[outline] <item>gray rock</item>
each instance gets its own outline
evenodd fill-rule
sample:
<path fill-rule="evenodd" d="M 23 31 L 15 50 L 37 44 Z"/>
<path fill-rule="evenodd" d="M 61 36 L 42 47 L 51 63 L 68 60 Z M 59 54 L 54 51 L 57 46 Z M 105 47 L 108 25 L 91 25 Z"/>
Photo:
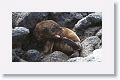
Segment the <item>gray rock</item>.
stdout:
<path fill-rule="evenodd" d="M 16 28 L 12 29 L 12 37 L 15 38 L 19 39 L 23 37 L 25 35 L 29 34 L 30 32 L 28 31 L 30 30 L 24 27 L 14 27 Z"/>
<path fill-rule="evenodd" d="M 88 16 L 90 14 L 95 12 L 81 12 L 81 15 L 84 17 Z"/>
<path fill-rule="evenodd" d="M 47 12 L 13 12 L 12 16 L 13 24 L 12 26 L 14 27 L 19 26 L 24 26 L 30 30 L 30 31 L 34 31 L 33 30 L 37 23 L 43 20 L 45 20 L 49 18 L 47 17 L 49 13 Z"/>
<path fill-rule="evenodd" d="M 56 51 L 44 57 L 42 61 L 45 62 L 64 62 L 68 60 L 68 56 L 65 54 L 59 51 Z"/>
<path fill-rule="evenodd" d="M 101 62 L 102 60 L 102 53 L 101 49 L 97 49 L 93 51 L 93 54 L 88 55 L 90 56 L 84 57 L 79 57 L 71 58 L 68 60 L 66 61 L 71 62 Z"/>
<path fill-rule="evenodd" d="M 85 39 L 86 37 L 95 36 L 96 32 L 98 32 L 102 27 L 102 14 L 100 13 L 93 13 L 91 14 L 90 14 L 87 16 L 78 21 L 76 25 L 75 23 L 75 28 L 74 26 L 73 31 L 75 31 L 77 35 L 81 38 L 81 41 Z"/>
<path fill-rule="evenodd" d="M 17 56 L 18 55 L 12 54 L 12 62 L 28 62 L 24 60 Z"/>
<path fill-rule="evenodd" d="M 15 54 L 20 57 L 25 53 L 21 48 L 14 48 L 16 49 L 12 49 L 12 53 Z"/>
<path fill-rule="evenodd" d="M 102 29 L 101 29 L 96 33 L 96 37 L 97 35 L 101 40 L 102 36 Z"/>
<path fill-rule="evenodd" d="M 30 49 L 32 50 L 28 50 L 22 57 L 23 59 L 29 62 L 40 62 L 42 60 L 43 56 L 43 54 L 38 51 L 34 49 Z"/>
<path fill-rule="evenodd" d="M 85 57 L 92 53 L 95 49 L 95 47 L 100 41 L 100 39 L 96 36 L 92 36 L 87 38 L 81 43 L 81 48 L 82 48 L 80 56 Z"/>
<path fill-rule="evenodd" d="M 30 33 L 29 29 L 28 29 L 24 27 L 14 27 L 16 28 L 12 29 L 12 48 L 21 48 L 25 50 L 26 51 L 30 49 L 35 49 L 40 50 L 42 42 L 41 43 L 37 41 L 37 39 Z"/>
<path fill-rule="evenodd" d="M 97 30 L 98 31 L 101 27 L 100 26 L 96 26 L 93 28 L 89 28 L 85 30 L 84 35 L 86 37 L 95 36 Z"/>
<path fill-rule="evenodd" d="M 22 44 L 23 41 L 24 43 L 24 41 L 30 32 L 29 33 L 29 29 L 27 29 L 24 27 L 14 27 L 16 28 L 12 29 L 12 47 L 15 48 L 21 48 Z"/>
<path fill-rule="evenodd" d="M 19 23 L 23 20 L 25 20 L 23 19 L 31 13 L 29 12 L 12 12 L 12 26 L 13 28 L 19 25 Z"/>
<path fill-rule="evenodd" d="M 31 34 L 29 34 L 22 43 L 22 48 L 26 51 L 31 49 L 35 49 L 41 51 L 42 50 L 45 43 L 44 39 L 43 41 L 39 41 Z"/>
<path fill-rule="evenodd" d="M 96 37 L 97 35 L 101 40 L 100 41 L 96 46 L 96 48 L 102 48 L 102 29 L 101 29 L 96 33 Z"/>
<path fill-rule="evenodd" d="M 21 58 L 24 53 L 24 51 L 23 50 L 19 48 L 14 48 L 16 49 L 12 49 L 12 61 L 15 62 L 21 62 L 26 61 Z"/>
<path fill-rule="evenodd" d="M 56 22 L 62 26 L 68 27 L 69 28 L 73 28 L 76 22 L 81 19 L 83 18 L 82 14 L 78 12 L 53 12 L 55 13 L 51 13 L 52 18 L 50 18 L 56 21 Z"/>
<path fill-rule="evenodd" d="M 99 49 L 102 48 L 102 44 L 99 48 Z"/>
<path fill-rule="evenodd" d="M 16 54 L 12 53 L 12 62 L 20 62 L 20 56 L 19 58 Z"/>
<path fill-rule="evenodd" d="M 89 62 L 102 62 L 102 58 L 103 54 L 102 53 L 102 49 L 98 49 L 94 50 L 92 54 L 91 53 L 88 57 L 84 58 Z"/>
<path fill-rule="evenodd" d="M 85 29 L 90 27 L 97 26 L 102 26 L 102 13 L 101 12 L 97 12 L 95 13 L 89 14 L 89 15 L 83 18 L 76 23 L 78 24 L 75 24 L 74 30 L 77 31 Z"/>
<path fill-rule="evenodd" d="M 96 36 L 96 33 L 103 27 L 101 26 L 93 26 L 95 27 L 91 27 L 81 31 L 77 32 L 77 35 L 80 37 L 81 41 L 82 41 L 88 37 L 95 36 Z"/>
<path fill-rule="evenodd" d="M 79 51 L 77 51 L 73 53 L 70 57 L 70 58 L 79 57 L 80 55 Z"/>
<path fill-rule="evenodd" d="M 100 40 L 100 41 L 95 47 L 95 49 L 99 49 L 102 48 L 102 40 Z"/>
<path fill-rule="evenodd" d="M 74 57 L 76 58 L 71 58 L 66 61 L 70 62 L 85 62 L 84 58 L 82 57 Z"/>
<path fill-rule="evenodd" d="M 76 23 L 74 29 L 73 27 L 73 31 L 75 31 L 77 35 L 81 38 L 81 41 L 85 39 L 86 37 L 95 36 L 96 32 L 98 32 L 102 27 L 102 13 L 93 13 L 91 14 L 90 14 L 87 16 L 83 18 Z"/>

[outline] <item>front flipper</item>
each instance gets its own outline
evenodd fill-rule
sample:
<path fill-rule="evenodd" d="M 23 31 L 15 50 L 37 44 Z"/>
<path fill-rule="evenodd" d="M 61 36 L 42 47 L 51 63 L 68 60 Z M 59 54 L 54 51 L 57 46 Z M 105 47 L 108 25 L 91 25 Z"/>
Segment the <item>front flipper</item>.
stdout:
<path fill-rule="evenodd" d="M 81 48 L 73 41 L 65 37 L 64 39 L 63 37 L 63 42 L 68 45 L 72 47 L 72 48 L 76 50 Z"/>
<path fill-rule="evenodd" d="M 52 53 L 53 45 L 54 45 L 54 41 L 50 41 L 48 40 L 45 45 L 44 48 L 43 54 L 44 52 L 44 54 L 48 54 Z"/>

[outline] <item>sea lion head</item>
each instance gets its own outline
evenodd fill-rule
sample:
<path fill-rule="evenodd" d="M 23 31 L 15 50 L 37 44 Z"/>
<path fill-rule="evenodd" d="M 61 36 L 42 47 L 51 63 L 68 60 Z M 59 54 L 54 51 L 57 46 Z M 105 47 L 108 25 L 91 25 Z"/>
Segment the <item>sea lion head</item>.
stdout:
<path fill-rule="evenodd" d="M 62 33 L 62 29 L 61 26 L 54 21 L 52 20 L 44 20 L 46 21 L 42 21 L 37 24 L 34 30 L 34 34 L 37 38 L 38 40 L 46 38 L 56 38 L 56 35 L 60 35 Z"/>

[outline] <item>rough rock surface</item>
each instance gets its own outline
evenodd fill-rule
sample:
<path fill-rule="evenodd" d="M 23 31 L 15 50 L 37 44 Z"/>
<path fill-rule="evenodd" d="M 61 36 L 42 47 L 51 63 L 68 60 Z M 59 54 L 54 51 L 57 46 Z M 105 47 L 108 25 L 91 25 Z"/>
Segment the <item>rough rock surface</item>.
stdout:
<path fill-rule="evenodd" d="M 27 61 L 30 62 L 40 62 L 43 57 L 43 54 L 38 51 L 34 49 L 30 49 L 32 50 L 29 50 L 25 53 L 22 55 L 22 58 Z"/>
<path fill-rule="evenodd" d="M 93 27 L 95 28 L 89 28 L 85 30 L 84 35 L 86 37 L 94 36 L 96 32 L 97 31 L 101 28 L 98 26 Z"/>
<path fill-rule="evenodd" d="M 15 62 L 20 62 L 20 56 L 19 58 L 16 54 L 12 53 L 12 61 Z"/>
<path fill-rule="evenodd" d="M 92 53 L 95 49 L 95 47 L 100 41 L 100 39 L 96 36 L 92 36 L 87 38 L 81 43 L 81 46 L 82 48 L 80 56 L 85 57 Z"/>
<path fill-rule="evenodd" d="M 98 12 L 100 13 L 97 12 L 95 13 L 89 14 L 89 15 L 83 18 L 76 23 L 73 29 L 76 33 L 81 39 L 82 40 L 83 40 L 88 37 L 92 36 L 96 36 L 95 35 L 102 27 L 102 13 Z"/>
<path fill-rule="evenodd" d="M 22 41 L 23 43 L 26 37 L 27 37 L 30 32 L 28 31 L 30 30 L 24 27 L 14 27 L 16 28 L 12 29 L 12 47 L 15 48 L 20 48 L 22 45 Z"/>
<path fill-rule="evenodd" d="M 69 27 L 70 28 L 74 27 L 74 24 L 79 20 L 83 18 L 82 14 L 81 13 L 73 12 L 69 13 L 71 12 L 64 12 L 66 13 L 58 12 L 54 12 L 56 13 L 51 13 L 52 18 L 53 16 L 53 20 L 54 20 L 60 24 L 60 25 Z"/>
<path fill-rule="evenodd" d="M 77 51 L 73 53 L 70 57 L 70 58 L 79 57 L 80 55 L 79 51 Z"/>
<path fill-rule="evenodd" d="M 68 56 L 65 54 L 59 51 L 56 51 L 48 55 L 43 58 L 42 62 L 64 62 L 68 60 Z"/>
<path fill-rule="evenodd" d="M 23 50 L 19 48 L 14 48 L 16 49 L 12 49 L 12 61 L 15 62 L 23 62 L 26 61 L 21 58 L 24 53 L 24 51 Z"/>
<path fill-rule="evenodd" d="M 95 47 L 95 49 L 99 49 L 102 48 L 102 41 L 101 39 L 99 43 L 98 41 L 98 43 Z"/>
<path fill-rule="evenodd" d="M 84 30 L 82 30 L 78 32 L 77 31 L 77 35 L 81 38 L 81 42 L 82 41 L 87 38 L 92 36 L 96 36 L 96 33 L 103 27 L 101 26 L 93 26 L 95 27 L 90 27 Z"/>
<path fill-rule="evenodd" d="M 25 39 L 22 45 L 23 50 L 27 51 L 28 50 L 33 49 L 37 49 L 35 50 L 41 51 L 43 47 L 44 43 L 44 41 L 42 42 L 43 41 L 39 41 L 35 38 L 36 37 L 31 34 L 29 34 Z"/>
<path fill-rule="evenodd" d="M 47 17 L 49 13 L 45 12 L 23 12 L 25 13 L 21 12 L 16 12 L 12 14 L 13 20 L 13 26 L 12 24 L 13 27 L 20 26 L 24 26 L 30 30 L 30 31 L 34 31 L 33 30 L 37 23 L 43 20 L 45 20 L 49 18 Z"/>
<path fill-rule="evenodd" d="M 102 29 L 101 29 L 96 33 L 96 37 L 97 35 L 101 40 L 102 36 Z"/>
<path fill-rule="evenodd" d="M 102 13 L 101 12 L 97 12 L 95 13 L 89 14 L 89 15 L 83 18 L 76 23 L 78 24 L 75 24 L 74 30 L 78 31 L 82 29 L 82 30 L 90 27 L 97 26 L 101 26 L 102 24 Z"/>
<path fill-rule="evenodd" d="M 16 28 L 12 29 L 12 36 L 13 40 L 17 40 L 15 39 L 19 40 L 17 39 L 23 39 L 24 37 L 25 36 L 31 32 L 28 31 L 30 30 L 24 27 L 14 27 Z"/>
<path fill-rule="evenodd" d="M 13 28 L 19 25 L 19 24 L 23 19 L 24 21 L 24 18 L 28 16 L 30 13 L 31 12 L 12 12 L 12 26 Z"/>
<path fill-rule="evenodd" d="M 102 60 L 102 49 L 97 49 L 93 51 L 93 54 L 88 55 L 90 56 L 84 57 L 79 57 L 71 58 L 67 61 L 70 62 L 101 62 Z"/>

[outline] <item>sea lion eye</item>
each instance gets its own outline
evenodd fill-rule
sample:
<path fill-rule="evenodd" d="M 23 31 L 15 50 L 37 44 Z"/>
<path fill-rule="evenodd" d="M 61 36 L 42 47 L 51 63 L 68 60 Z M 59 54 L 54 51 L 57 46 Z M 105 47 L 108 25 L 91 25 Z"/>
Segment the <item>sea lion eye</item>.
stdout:
<path fill-rule="evenodd" d="M 49 31 L 48 28 L 46 28 L 42 31 L 44 32 L 48 32 Z"/>
<path fill-rule="evenodd" d="M 51 31 L 54 32 L 56 31 L 56 28 L 52 28 Z"/>

